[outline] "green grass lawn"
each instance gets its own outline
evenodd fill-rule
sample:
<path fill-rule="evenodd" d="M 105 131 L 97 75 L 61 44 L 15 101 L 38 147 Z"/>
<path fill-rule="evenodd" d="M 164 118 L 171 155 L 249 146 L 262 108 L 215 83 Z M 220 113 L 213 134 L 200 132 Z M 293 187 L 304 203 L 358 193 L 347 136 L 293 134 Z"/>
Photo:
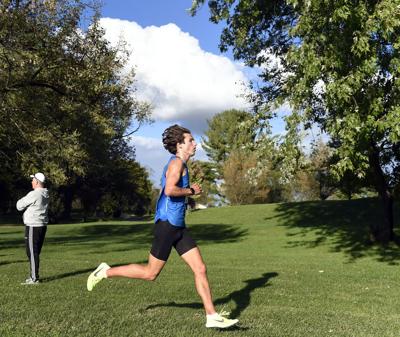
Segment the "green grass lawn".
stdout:
<path fill-rule="evenodd" d="M 164 270 L 155 282 L 124 279 L 103 280 L 90 294 L 86 289 L 86 277 L 102 260 L 112 265 L 146 261 L 151 243 L 151 222 L 139 222 L 117 221 L 49 226 L 41 257 L 41 284 L 37 286 L 23 286 L 19 284 L 27 277 L 28 270 L 23 241 L 23 226 L 0 225 L 0 336 L 69 336 L 104 336 L 108 337 L 135 336 L 145 337 L 162 336 L 177 337 L 232 336 L 321 337 L 326 336 L 383 337 L 400 335 L 400 273 L 399 269 L 400 249 L 395 245 L 381 248 L 368 244 L 368 227 L 380 217 L 375 200 L 359 200 L 350 202 L 336 201 L 215 208 L 191 213 L 187 216 L 187 222 L 200 247 L 208 268 L 208 273 L 217 309 L 230 311 L 232 317 L 239 318 L 240 326 L 227 331 L 209 330 L 204 327 L 205 319 L 201 303 L 195 291 L 191 272 L 174 251 Z"/>

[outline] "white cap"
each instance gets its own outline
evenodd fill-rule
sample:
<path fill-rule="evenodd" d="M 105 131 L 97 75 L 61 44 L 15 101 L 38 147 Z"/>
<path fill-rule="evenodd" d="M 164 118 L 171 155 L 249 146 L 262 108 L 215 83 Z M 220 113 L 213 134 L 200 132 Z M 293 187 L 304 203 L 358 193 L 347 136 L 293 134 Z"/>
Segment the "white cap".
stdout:
<path fill-rule="evenodd" d="M 45 177 L 43 173 L 39 172 L 37 173 L 33 174 L 35 175 L 30 175 L 31 178 L 34 178 L 38 180 L 39 182 L 44 183 L 45 181 Z"/>

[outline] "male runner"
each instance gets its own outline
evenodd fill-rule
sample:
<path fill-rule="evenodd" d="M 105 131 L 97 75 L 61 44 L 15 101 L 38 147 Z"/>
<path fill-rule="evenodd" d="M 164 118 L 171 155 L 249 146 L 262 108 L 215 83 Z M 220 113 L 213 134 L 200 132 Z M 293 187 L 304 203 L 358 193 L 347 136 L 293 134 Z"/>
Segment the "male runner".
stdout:
<path fill-rule="evenodd" d="M 173 125 L 165 130 L 162 136 L 164 146 L 172 155 L 164 169 L 161 181 L 161 191 L 156 208 L 154 238 L 147 265 L 131 264 L 112 268 L 105 263 L 101 263 L 95 271 L 91 273 L 87 281 L 87 288 L 90 292 L 96 284 L 104 278 L 115 277 L 125 277 L 152 281 L 156 279 L 166 263 L 173 247 L 193 271 L 196 289 L 203 302 L 206 314 L 206 327 L 213 328 L 227 328 L 236 324 L 239 320 L 226 318 L 216 312 L 212 299 L 211 292 L 206 272 L 206 268 L 199 249 L 189 233 L 185 225 L 186 197 L 201 194 L 203 189 L 197 184 L 190 185 L 187 164 L 188 160 L 196 153 L 196 143 L 189 130 L 178 125 Z"/>

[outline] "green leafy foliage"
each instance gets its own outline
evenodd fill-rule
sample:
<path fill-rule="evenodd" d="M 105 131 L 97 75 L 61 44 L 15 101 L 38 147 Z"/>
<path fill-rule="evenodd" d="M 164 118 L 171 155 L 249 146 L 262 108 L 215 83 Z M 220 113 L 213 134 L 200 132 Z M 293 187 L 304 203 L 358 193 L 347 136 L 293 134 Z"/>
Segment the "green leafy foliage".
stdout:
<path fill-rule="evenodd" d="M 208 121 L 208 128 L 203 139 L 203 146 L 206 153 L 209 158 L 214 164 L 218 174 L 222 178 L 222 165 L 228 158 L 230 153 L 234 150 L 243 147 L 243 145 L 252 144 L 257 134 L 248 122 L 252 119 L 251 113 L 244 111 L 231 109 L 221 112 Z"/>
<path fill-rule="evenodd" d="M 249 66 L 261 65 L 260 84 L 254 101 L 258 106 L 285 103 L 290 103 L 293 113 L 301 117 L 297 120 L 307 126 L 317 125 L 336 142 L 335 153 L 338 159 L 334 167 L 337 178 L 351 172 L 359 178 L 370 176 L 371 182 L 380 196 L 385 210 L 377 239 L 384 242 L 393 239 L 393 192 L 400 179 L 399 134 L 400 121 L 399 117 L 400 95 L 399 87 L 400 69 L 399 39 L 400 33 L 400 1 L 386 0 L 381 1 L 369 0 L 358 1 L 348 0 L 286 0 L 267 1 L 263 0 L 213 0 L 208 2 L 211 22 L 227 21 L 221 37 L 221 51 L 232 47 L 234 57 L 243 60 Z M 198 0 L 192 2 L 192 15 L 203 4 L 205 0 Z"/>
<path fill-rule="evenodd" d="M 197 160 L 189 161 L 190 182 L 199 184 L 203 191 L 201 195 L 196 196 L 192 197 L 196 203 L 211 206 L 215 205 L 218 198 L 218 191 L 217 187 L 215 183 L 217 178 L 217 173 L 212 162 L 208 162 Z"/>
<path fill-rule="evenodd" d="M 133 86 L 134 74 L 122 71 L 128 56 L 122 45 L 113 48 L 105 39 L 103 31 L 98 22 L 98 8 L 90 8 L 95 11 L 86 29 L 81 28 L 83 13 L 89 9 L 88 3 L 78 0 L 63 0 L 59 1 L 4 1 L 0 5 L 0 155 L 2 162 L 0 172 L 5 190 L 10 191 L 19 177 L 26 177 L 35 170 L 45 172 L 54 194 L 59 193 L 67 216 L 70 211 L 72 200 L 84 189 L 96 188 L 92 185 L 87 185 L 83 189 L 83 182 L 90 181 L 90 177 L 116 171 L 113 163 L 130 160 L 134 166 L 134 150 L 125 135 L 132 122 L 139 125 L 149 121 L 150 106 L 135 99 Z M 14 199 L 15 195 L 10 194 L 9 198 Z"/>

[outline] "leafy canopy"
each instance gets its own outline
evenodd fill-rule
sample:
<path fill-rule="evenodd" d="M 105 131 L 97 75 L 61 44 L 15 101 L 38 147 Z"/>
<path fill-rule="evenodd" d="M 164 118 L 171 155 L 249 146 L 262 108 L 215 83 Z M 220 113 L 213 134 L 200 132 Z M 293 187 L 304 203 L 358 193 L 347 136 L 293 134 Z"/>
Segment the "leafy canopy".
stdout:
<path fill-rule="evenodd" d="M 400 98 L 399 55 L 400 39 L 400 2 L 391 0 L 376 1 L 336 0 L 271 0 L 212 0 L 208 3 L 212 22 L 227 21 L 221 37 L 220 48 L 224 51 L 231 47 L 235 58 L 243 59 L 248 66 L 259 66 L 263 69 L 260 75 L 262 82 L 256 101 L 259 106 L 289 102 L 299 121 L 309 126 L 313 123 L 317 124 L 334 139 L 338 141 L 337 153 L 340 158 L 336 166 L 336 174 L 343 175 L 349 170 L 360 176 L 365 176 L 368 170 L 373 169 L 372 161 L 377 159 L 389 187 L 399 183 Z M 195 0 L 192 4 L 192 15 L 203 4 L 205 0 Z"/>
<path fill-rule="evenodd" d="M 89 176 L 103 176 L 118 168 L 117 162 L 123 166 L 126 172 L 129 166 L 133 174 L 142 170 L 134 164 L 135 151 L 126 135 L 133 125 L 138 126 L 150 120 L 150 108 L 148 104 L 138 101 L 135 97 L 134 72 L 126 72 L 125 67 L 128 54 L 122 43 L 114 48 L 104 37 L 104 31 L 99 25 L 98 7 L 88 7 L 91 2 L 80 0 L 10 0 L 0 2 L 0 162 L 0 184 L 1 194 L 14 190 L 17 182 L 35 171 L 44 171 L 55 189 L 64 194 L 65 203 L 71 204 L 72 200 L 66 196 L 87 189 L 97 190 L 98 185 L 84 186 L 90 182 Z M 89 10 L 95 11 L 85 29 L 82 20 Z M 140 188 L 148 189 L 145 182 Z"/>

